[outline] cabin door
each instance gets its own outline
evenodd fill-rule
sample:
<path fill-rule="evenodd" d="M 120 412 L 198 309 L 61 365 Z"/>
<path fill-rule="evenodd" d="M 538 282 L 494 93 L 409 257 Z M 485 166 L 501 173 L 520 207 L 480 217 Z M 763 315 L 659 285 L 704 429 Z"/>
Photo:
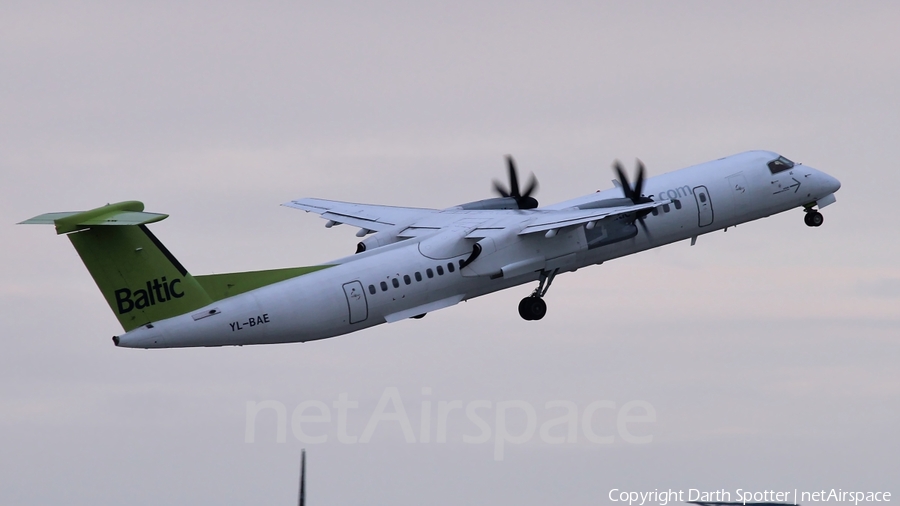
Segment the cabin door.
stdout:
<path fill-rule="evenodd" d="M 349 324 L 358 323 L 366 320 L 368 313 L 366 297 L 362 286 L 359 281 L 344 283 L 343 288 L 349 308 Z"/>
<path fill-rule="evenodd" d="M 707 226 L 713 223 L 714 215 L 711 201 L 708 190 L 705 186 L 698 186 L 692 189 L 697 203 L 699 218 L 699 226 L 702 227 Z"/>

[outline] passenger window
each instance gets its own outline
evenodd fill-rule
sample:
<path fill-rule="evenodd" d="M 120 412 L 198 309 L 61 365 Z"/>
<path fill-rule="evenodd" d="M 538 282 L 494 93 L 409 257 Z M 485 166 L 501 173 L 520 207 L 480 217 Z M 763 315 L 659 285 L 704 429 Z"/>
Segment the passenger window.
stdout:
<path fill-rule="evenodd" d="M 774 174 L 793 168 L 795 164 L 791 161 L 782 156 L 768 163 L 769 168 L 771 173 Z"/>
<path fill-rule="evenodd" d="M 399 280 L 396 278 L 392 278 L 392 284 L 394 287 L 395 288 L 399 288 Z"/>
<path fill-rule="evenodd" d="M 422 277 L 420 273 L 420 272 L 416 271 L 414 275 L 417 282 L 421 282 L 422 281 Z"/>
<path fill-rule="evenodd" d="M 667 204 L 665 204 L 661 207 L 663 208 L 663 212 L 666 213 L 670 212 L 670 206 Z"/>
<path fill-rule="evenodd" d="M 660 213 L 659 212 L 658 208 L 653 208 L 652 210 L 652 214 L 655 216 L 656 216 Z"/>
<path fill-rule="evenodd" d="M 403 278 L 406 285 L 410 285 L 411 283 L 411 279 L 409 275 L 404 275 Z"/>
<path fill-rule="evenodd" d="M 707 198 L 705 194 L 704 193 L 700 193 L 699 196 L 701 203 L 705 203 L 707 202 Z"/>
<path fill-rule="evenodd" d="M 464 266 L 465 262 L 465 260 L 461 259 L 460 261 L 459 259 L 459 265 L 461 270 Z"/>
<path fill-rule="evenodd" d="M 677 199 L 673 201 L 674 206 L 676 210 L 680 210 L 682 207 L 682 205 L 679 199 Z"/>
<path fill-rule="evenodd" d="M 426 274 L 428 278 L 433 278 L 434 276 L 434 274 L 431 268 L 427 268 L 429 269 L 426 269 Z"/>
<path fill-rule="evenodd" d="M 374 285 L 370 284 L 368 288 L 371 295 L 372 293 L 372 295 L 376 294 L 376 288 Z"/>
<path fill-rule="evenodd" d="M 452 273 L 453 272 L 455 271 L 455 267 L 453 263 L 451 262 L 447 264 L 448 271 Z"/>
<path fill-rule="evenodd" d="M 386 282 L 385 281 L 381 281 L 380 284 L 382 291 L 386 291 L 388 290 L 388 286 Z"/>
<path fill-rule="evenodd" d="M 437 265 L 436 268 L 438 275 L 443 275 L 444 273 L 443 267 L 441 265 Z"/>

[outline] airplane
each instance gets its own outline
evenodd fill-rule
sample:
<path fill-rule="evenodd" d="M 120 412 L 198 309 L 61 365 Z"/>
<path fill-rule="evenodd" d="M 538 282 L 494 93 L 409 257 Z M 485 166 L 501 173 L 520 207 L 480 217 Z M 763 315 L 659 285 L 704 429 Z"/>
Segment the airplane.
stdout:
<path fill-rule="evenodd" d="M 832 176 L 769 151 L 749 151 L 645 179 L 645 166 L 638 160 L 635 183 L 631 185 L 620 162 L 614 163 L 614 187 L 541 208 L 533 196 L 538 184 L 533 174 L 524 189 L 520 189 L 514 159 L 507 157 L 509 187 L 493 181 L 499 196 L 443 209 L 397 207 L 303 198 L 282 205 L 322 215 L 328 228 L 341 224 L 359 228 L 356 253 L 321 265 L 249 272 L 192 276 L 145 225 L 165 219 L 166 215 L 145 212 L 142 202 L 126 201 L 81 212 L 49 213 L 21 222 L 25 224 L 51 224 L 72 242 L 125 332 L 112 338 L 115 346 L 133 348 L 173 348 L 306 342 L 346 334 L 382 324 L 423 316 L 466 300 L 528 283 L 539 283 L 518 305 L 519 316 L 528 321 L 542 320 L 548 309 L 544 298 L 557 275 L 690 238 L 692 246 L 701 235 L 801 207 L 808 227 L 819 227 L 824 220 L 820 210 L 833 202 L 841 183 Z"/>

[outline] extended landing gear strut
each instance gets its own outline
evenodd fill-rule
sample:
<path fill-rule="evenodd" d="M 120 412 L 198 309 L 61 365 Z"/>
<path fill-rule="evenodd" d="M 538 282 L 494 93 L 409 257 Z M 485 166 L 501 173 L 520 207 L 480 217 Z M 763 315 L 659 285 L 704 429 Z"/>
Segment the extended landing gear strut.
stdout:
<path fill-rule="evenodd" d="M 522 318 L 529 321 L 542 319 L 545 315 L 547 311 L 547 307 L 546 303 L 543 299 L 549 288 L 559 269 L 555 269 L 551 273 L 542 269 L 541 273 L 539 286 L 533 291 L 531 295 L 522 299 L 518 306 L 519 313 Z"/>
<path fill-rule="evenodd" d="M 824 218 L 822 214 L 818 211 L 810 208 L 811 209 L 806 209 L 805 214 L 804 221 L 807 226 L 812 227 L 818 227 L 822 225 Z"/>

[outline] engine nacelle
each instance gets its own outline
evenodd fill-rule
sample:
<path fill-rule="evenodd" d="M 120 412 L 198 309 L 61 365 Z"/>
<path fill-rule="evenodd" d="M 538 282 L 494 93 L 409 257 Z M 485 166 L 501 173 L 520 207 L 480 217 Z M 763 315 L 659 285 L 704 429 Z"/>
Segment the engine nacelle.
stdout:
<path fill-rule="evenodd" d="M 358 243 L 356 253 L 359 253 L 398 242 L 402 239 L 397 236 L 399 230 L 395 229 L 389 229 L 373 234 Z"/>
<path fill-rule="evenodd" d="M 455 209 L 470 210 L 492 210 L 515 209 L 519 209 L 519 205 L 515 198 L 509 197 L 496 197 L 467 203 L 456 206 Z"/>

